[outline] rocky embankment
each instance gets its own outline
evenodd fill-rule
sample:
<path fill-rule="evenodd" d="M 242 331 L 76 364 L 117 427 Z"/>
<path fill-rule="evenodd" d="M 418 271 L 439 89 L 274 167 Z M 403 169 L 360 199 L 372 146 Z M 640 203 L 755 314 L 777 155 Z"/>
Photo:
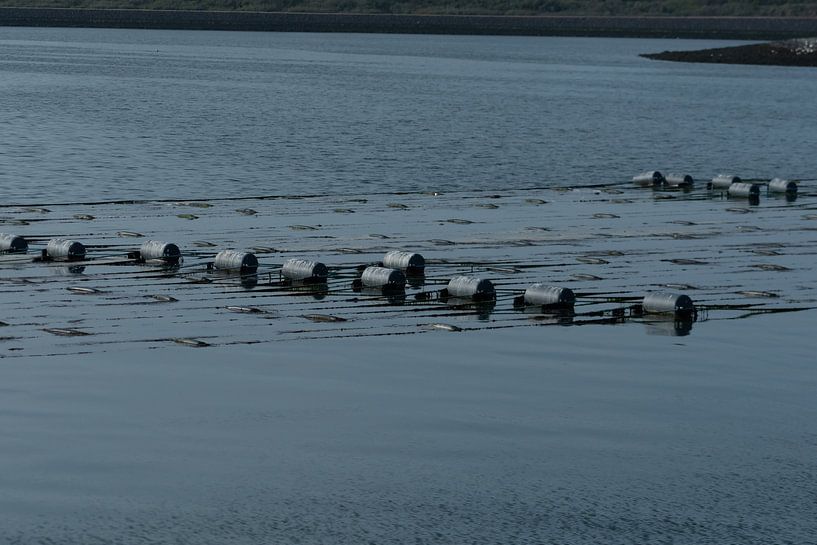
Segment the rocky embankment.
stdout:
<path fill-rule="evenodd" d="M 688 51 L 665 51 L 661 53 L 645 54 L 641 56 L 652 59 L 682 62 L 769 65 L 817 67 L 817 38 L 803 38 L 784 41 L 722 48 Z"/>

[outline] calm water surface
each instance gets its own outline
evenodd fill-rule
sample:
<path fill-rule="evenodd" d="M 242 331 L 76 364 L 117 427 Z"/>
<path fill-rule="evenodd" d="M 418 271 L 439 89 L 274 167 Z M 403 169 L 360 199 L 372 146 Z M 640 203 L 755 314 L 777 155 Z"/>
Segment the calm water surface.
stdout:
<path fill-rule="evenodd" d="M 634 294 L 669 281 L 696 284 L 707 303 L 756 303 L 770 314 L 715 310 L 686 337 L 644 334 L 662 329 L 638 324 L 498 328 L 526 320 L 500 304 L 493 318 L 459 317 L 475 331 L 414 333 L 417 319 L 390 309 L 400 335 L 344 339 L 343 324 L 327 326 L 325 338 L 298 339 L 301 312 L 354 314 L 349 329 L 376 322 L 367 308 L 332 293 L 325 302 L 281 303 L 229 285 L 177 286 L 178 306 L 145 307 L 145 291 L 183 283 L 171 275 L 143 288 L 137 271 L 88 267 L 84 274 L 2 262 L 0 330 L 0 543 L 191 543 L 645 544 L 812 543 L 817 532 L 817 418 L 814 328 L 817 311 L 779 312 L 815 306 L 814 192 L 808 181 L 796 204 L 765 200 L 759 208 L 702 199 L 659 201 L 640 193 L 598 195 L 587 189 L 560 197 L 548 191 L 504 195 L 504 190 L 617 182 L 653 166 L 688 172 L 700 179 L 722 170 L 752 177 L 816 178 L 817 78 L 811 69 L 668 64 L 637 58 L 641 52 L 714 46 L 725 42 L 546 38 L 276 34 L 0 28 L 0 219 L 34 239 L 69 233 L 121 253 L 126 244 L 115 231 L 133 229 L 186 243 L 211 238 L 220 244 L 290 247 L 344 264 L 381 254 L 385 244 L 411 243 L 435 258 L 495 258 L 542 267 L 495 274 L 515 288 L 541 275 L 576 284 L 575 272 L 595 272 L 606 278 L 578 285 L 603 305 L 605 291 Z M 83 201 L 212 198 L 246 195 L 338 195 L 309 200 L 253 201 L 258 216 L 238 216 L 233 200 L 200 210 L 179 202 L 82 206 Z M 245 328 L 223 306 L 277 303 L 283 318 Z M 201 350 L 147 339 L 166 327 L 175 335 L 207 330 L 222 344 Z M 57 320 L 62 327 L 87 327 L 98 335 L 66 339 L 40 331 Z M 608 267 L 582 264 L 575 257 L 613 249 Z M 98 296 L 69 295 L 64 286 L 83 282 L 103 288 Z M 774 291 L 762 304 L 736 292 L 747 289 Z M 671 257 L 705 258 L 711 265 L 672 265 Z M 370 195 L 434 189 L 459 195 Z M 496 191 L 498 208 L 473 208 Z M 290 230 L 293 224 L 323 224 L 324 231 Z M 364 256 L 341 253 L 340 246 L 364 246 Z M 16 205 L 79 203 L 39 210 Z M 470 217 L 474 224 L 444 224 L 449 217 Z M 430 239 L 445 237 L 457 242 L 441 248 Z M 400 217 L 387 203 L 408 202 Z M 264 342 L 228 346 L 236 338 Z M 175 216 L 193 210 L 198 222 Z M 767 273 L 758 264 L 786 266 Z M 509 244 L 528 236 L 531 247 Z"/>
<path fill-rule="evenodd" d="M 672 64 L 640 59 L 637 53 L 722 45 L 726 42 L 609 39 L 345 35 L 0 28 L 0 151 L 0 183 L 13 199 L 72 198 L 213 197 L 246 194 L 323 193 L 475 188 L 522 188 L 622 180 L 646 168 L 667 168 L 708 176 L 723 170 L 750 177 L 814 178 L 813 148 L 817 142 L 817 80 L 810 69 Z"/>

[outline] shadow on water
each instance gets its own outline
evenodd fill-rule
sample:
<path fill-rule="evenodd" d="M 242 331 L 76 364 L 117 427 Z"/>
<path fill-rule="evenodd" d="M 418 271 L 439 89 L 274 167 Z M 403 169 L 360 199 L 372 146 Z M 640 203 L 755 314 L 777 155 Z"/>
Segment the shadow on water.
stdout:
<path fill-rule="evenodd" d="M 646 333 L 650 335 L 675 336 L 687 336 L 691 334 L 693 324 L 695 320 L 687 318 L 686 319 L 669 316 L 661 319 L 652 319 L 643 321 L 646 329 Z"/>

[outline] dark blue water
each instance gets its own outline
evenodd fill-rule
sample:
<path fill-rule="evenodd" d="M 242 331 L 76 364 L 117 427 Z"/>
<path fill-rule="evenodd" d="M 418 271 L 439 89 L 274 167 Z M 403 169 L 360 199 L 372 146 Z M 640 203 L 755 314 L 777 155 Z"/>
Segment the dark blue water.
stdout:
<path fill-rule="evenodd" d="M 792 68 L 672 64 L 638 58 L 638 53 L 721 45 L 725 42 L 616 39 L 349 35 L 0 28 L 0 187 L 17 202 L 54 196 L 69 198 L 217 197 L 245 194 L 336 194 L 428 189 L 521 188 L 624 180 L 647 167 L 683 171 L 703 177 L 725 170 L 747 177 L 814 178 L 813 148 L 817 142 L 817 80 L 809 68 Z"/>

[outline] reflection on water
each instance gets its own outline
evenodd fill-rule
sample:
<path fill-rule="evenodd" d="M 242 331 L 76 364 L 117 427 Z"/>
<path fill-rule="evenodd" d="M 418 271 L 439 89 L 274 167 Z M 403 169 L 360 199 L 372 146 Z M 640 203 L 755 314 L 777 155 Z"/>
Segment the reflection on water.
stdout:
<path fill-rule="evenodd" d="M 663 319 L 652 319 L 643 322 L 646 328 L 646 333 L 650 335 L 677 336 L 689 336 L 692 330 L 694 319 L 688 319 L 677 318 L 668 316 Z"/>
<path fill-rule="evenodd" d="M 453 298 L 447 298 L 445 301 L 449 308 L 453 310 L 460 310 L 473 312 L 479 321 L 488 321 L 490 318 L 492 313 L 496 308 L 497 304 L 497 300 L 479 301 L 474 301 L 469 299 Z"/>
<path fill-rule="evenodd" d="M 407 285 L 412 288 L 419 289 L 423 288 L 425 284 L 425 274 L 406 274 Z"/>
<path fill-rule="evenodd" d="M 534 309 L 532 312 L 536 315 L 529 318 L 537 323 L 537 325 L 553 325 L 568 326 L 574 324 L 574 319 L 576 315 L 573 311 L 568 309 L 551 311 L 543 313 L 541 309 Z M 526 308 L 525 313 L 529 312 Z"/>
<path fill-rule="evenodd" d="M 258 286 L 258 274 L 242 274 L 240 277 L 240 283 L 243 288 L 250 290 Z"/>
<path fill-rule="evenodd" d="M 294 294 L 301 295 L 310 295 L 314 300 L 319 301 L 325 299 L 329 292 L 329 288 L 326 282 L 302 283 L 297 283 L 293 282 L 289 287 L 289 291 Z"/>

